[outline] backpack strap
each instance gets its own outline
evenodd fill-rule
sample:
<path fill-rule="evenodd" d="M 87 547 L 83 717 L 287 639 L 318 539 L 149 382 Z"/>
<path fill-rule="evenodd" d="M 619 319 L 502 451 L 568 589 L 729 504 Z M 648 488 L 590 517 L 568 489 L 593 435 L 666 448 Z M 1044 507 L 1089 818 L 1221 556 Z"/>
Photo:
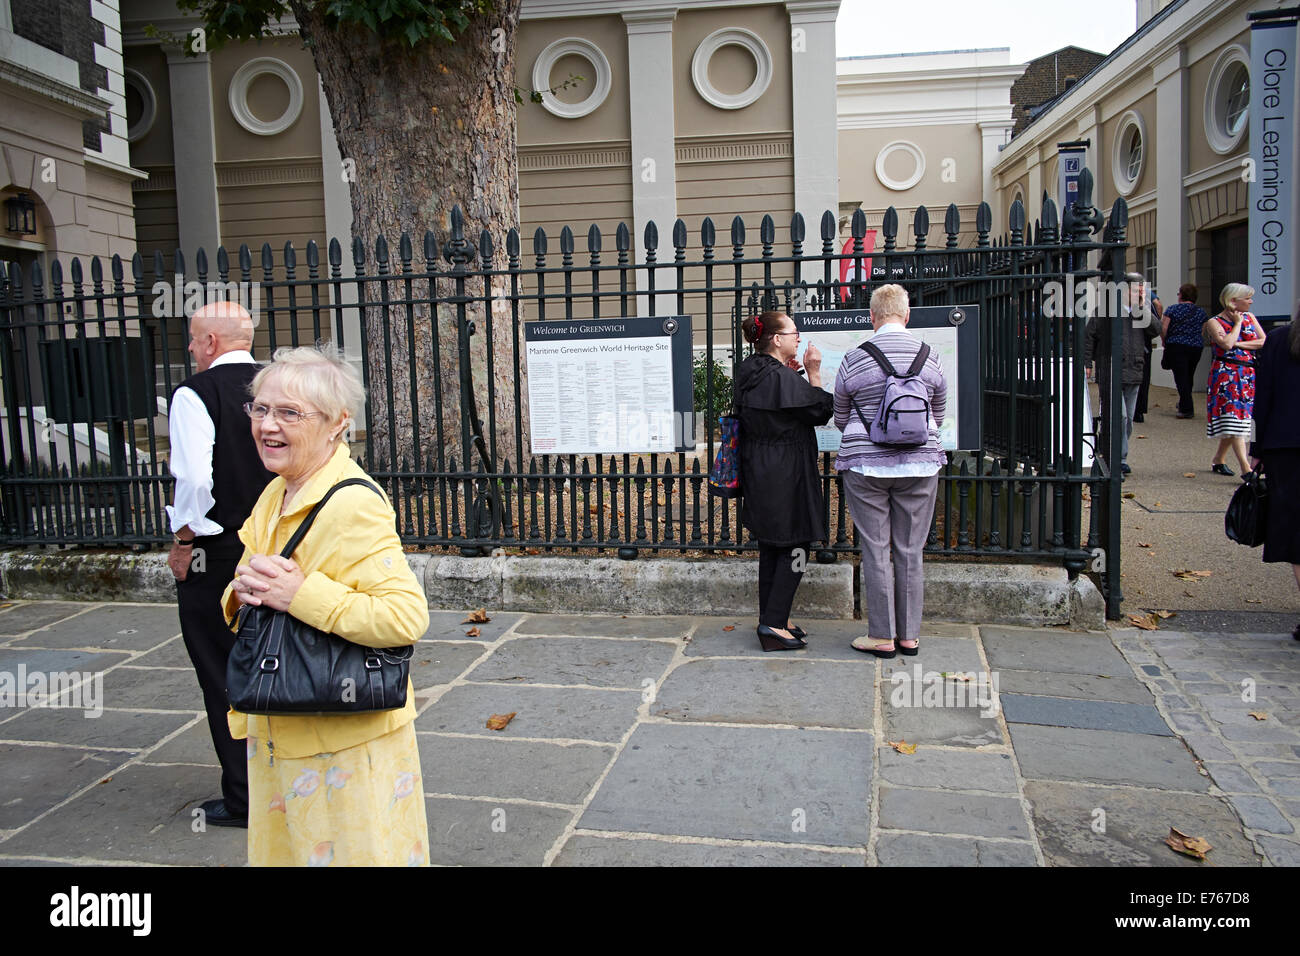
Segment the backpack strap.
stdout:
<path fill-rule="evenodd" d="M 863 351 L 870 355 L 888 376 L 904 378 L 912 378 L 919 374 L 928 359 L 931 351 L 929 345 L 923 342 L 906 373 L 900 376 L 887 357 L 875 344 L 869 340 L 862 343 L 860 347 Z"/>

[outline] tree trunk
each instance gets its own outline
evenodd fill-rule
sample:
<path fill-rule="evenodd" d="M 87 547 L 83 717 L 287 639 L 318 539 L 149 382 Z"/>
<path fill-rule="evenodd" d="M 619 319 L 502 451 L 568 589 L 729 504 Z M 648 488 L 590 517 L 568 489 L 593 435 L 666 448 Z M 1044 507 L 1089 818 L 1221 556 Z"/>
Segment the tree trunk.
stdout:
<path fill-rule="evenodd" d="M 498 0 L 496 13 L 474 18 L 454 44 L 427 41 L 412 49 L 402 40 L 383 40 L 362 26 L 330 27 L 323 21 L 324 4 L 294 0 L 292 6 L 321 76 L 345 169 L 355 164 L 355 179 L 350 186 L 354 234 L 366 247 L 366 274 L 401 273 L 400 236 L 410 234 L 415 271 L 452 269 L 458 259 L 471 271 L 506 268 L 505 237 L 519 221 L 516 164 L 515 39 L 520 0 Z M 432 468 L 483 468 L 467 441 L 469 409 L 462 408 L 461 317 L 477 327 L 469 348 L 475 401 L 486 432 L 489 426 L 488 340 L 492 339 L 496 432 L 487 436 L 499 470 L 504 459 L 520 463 L 515 441 L 515 354 L 508 302 L 509 279 L 492 279 L 493 316 L 485 315 L 483 279 L 468 276 L 464 285 L 465 305 L 439 304 L 435 315 L 428 304 L 364 307 L 362 314 L 369 380 L 367 443 L 374 471 Z M 363 302 L 407 299 L 406 282 L 365 282 Z M 411 283 L 410 299 L 457 296 L 457 282 L 441 278 L 433 295 L 427 280 Z M 450 243 L 454 205 L 464 212 L 464 243 Z M 424 234 L 430 229 L 438 241 L 438 261 L 425 265 Z M 481 262 L 478 251 L 482 229 L 492 236 L 492 258 Z M 381 236 L 387 243 L 388 263 L 380 262 L 375 246 Z"/>

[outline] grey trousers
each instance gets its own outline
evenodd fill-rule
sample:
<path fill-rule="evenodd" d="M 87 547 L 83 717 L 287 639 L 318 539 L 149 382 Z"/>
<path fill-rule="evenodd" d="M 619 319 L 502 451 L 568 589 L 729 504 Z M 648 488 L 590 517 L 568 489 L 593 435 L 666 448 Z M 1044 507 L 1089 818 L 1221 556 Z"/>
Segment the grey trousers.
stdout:
<path fill-rule="evenodd" d="M 860 538 L 862 558 L 861 569 L 867 605 L 868 637 L 884 640 L 918 640 L 924 594 L 922 553 L 932 521 L 938 485 L 938 475 L 922 478 L 875 478 L 844 470 L 841 475 L 852 516 Z"/>

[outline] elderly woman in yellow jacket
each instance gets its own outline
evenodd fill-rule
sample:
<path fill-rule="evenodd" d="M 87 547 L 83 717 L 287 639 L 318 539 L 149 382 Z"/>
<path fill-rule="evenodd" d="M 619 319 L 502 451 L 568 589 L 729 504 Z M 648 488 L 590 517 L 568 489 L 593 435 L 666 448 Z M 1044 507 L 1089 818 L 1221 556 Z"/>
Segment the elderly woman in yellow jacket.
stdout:
<path fill-rule="evenodd" d="M 222 598 L 227 619 L 232 621 L 241 603 L 285 610 L 303 622 L 359 644 L 376 647 L 409 645 L 423 636 L 429 622 L 426 597 L 406 561 L 388 499 L 361 485 L 344 487 L 329 500 L 290 560 L 278 554 L 310 510 L 340 480 L 367 476 L 350 458 L 345 436 L 364 401 L 364 390 L 355 372 L 329 347 L 281 349 L 252 382 L 253 400 L 246 406 L 262 464 L 278 476 L 268 484 L 238 535 L 246 546 L 234 580 Z M 249 862 L 253 865 L 420 865 L 428 863 L 428 837 L 418 750 L 412 724 L 415 714 L 413 689 L 409 685 L 405 707 L 391 711 L 333 716 L 258 716 L 229 712 L 231 736 L 247 739 L 249 767 Z"/>

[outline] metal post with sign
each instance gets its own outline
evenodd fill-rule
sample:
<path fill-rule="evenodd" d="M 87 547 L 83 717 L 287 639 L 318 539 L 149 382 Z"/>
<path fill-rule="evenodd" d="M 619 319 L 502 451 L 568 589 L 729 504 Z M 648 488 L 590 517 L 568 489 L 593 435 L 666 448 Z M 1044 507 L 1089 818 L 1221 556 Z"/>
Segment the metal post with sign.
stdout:
<path fill-rule="evenodd" d="M 1294 187 L 1300 172 L 1300 144 L 1297 140 L 1297 108 L 1300 104 L 1300 71 L 1298 67 L 1297 24 L 1300 19 L 1300 6 L 1281 10 L 1251 13 L 1249 136 L 1251 153 L 1249 173 L 1248 280 L 1255 290 L 1253 313 L 1264 324 L 1290 320 L 1297 304 L 1297 274 L 1300 270 L 1300 245 L 1294 233 L 1300 226 L 1300 191 Z"/>
<path fill-rule="evenodd" d="M 1079 178 L 1085 166 L 1087 148 L 1090 144 L 1090 140 L 1081 140 L 1058 143 L 1058 185 L 1057 194 L 1058 208 L 1062 210 L 1066 209 L 1079 199 Z"/>

